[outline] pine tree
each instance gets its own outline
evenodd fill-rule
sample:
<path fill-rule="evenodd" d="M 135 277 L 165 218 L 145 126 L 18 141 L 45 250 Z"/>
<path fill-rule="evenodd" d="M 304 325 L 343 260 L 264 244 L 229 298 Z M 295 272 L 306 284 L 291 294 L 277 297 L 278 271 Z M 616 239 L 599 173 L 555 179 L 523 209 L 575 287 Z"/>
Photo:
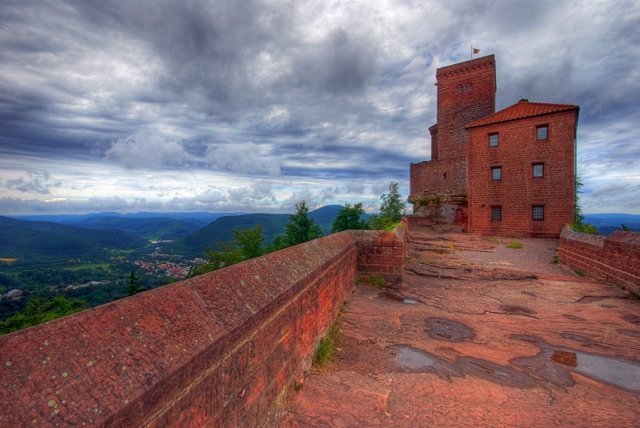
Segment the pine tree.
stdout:
<path fill-rule="evenodd" d="M 287 224 L 283 240 L 286 246 L 290 246 L 309 241 L 322 236 L 322 232 L 318 224 L 308 216 L 309 210 L 305 201 L 300 201 L 296 206 L 296 213 L 290 217 L 289 223 Z"/>
<path fill-rule="evenodd" d="M 364 214 L 362 203 L 351 205 L 347 203 L 342 210 L 339 211 L 332 225 L 332 232 L 337 232 L 347 230 L 366 229 L 368 228 L 367 223 L 361 220 L 361 218 Z"/>

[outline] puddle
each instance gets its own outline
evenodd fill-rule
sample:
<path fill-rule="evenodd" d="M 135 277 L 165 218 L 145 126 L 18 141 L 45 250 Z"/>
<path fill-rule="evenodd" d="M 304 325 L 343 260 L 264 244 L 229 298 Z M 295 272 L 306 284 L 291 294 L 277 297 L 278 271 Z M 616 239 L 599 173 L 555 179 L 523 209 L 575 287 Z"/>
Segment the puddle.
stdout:
<path fill-rule="evenodd" d="M 576 333 L 568 332 L 562 332 L 561 337 L 586 345 L 591 345 L 593 344 L 592 340 L 588 337 Z"/>
<path fill-rule="evenodd" d="M 510 314 L 516 315 L 531 316 L 537 313 L 536 312 L 528 308 L 521 306 L 504 304 L 499 307 L 499 310 L 505 313 Z"/>
<path fill-rule="evenodd" d="M 611 298 L 616 298 L 616 296 L 584 296 L 582 297 L 575 302 L 578 303 L 583 303 L 583 304 L 596 302 L 599 301 Z"/>
<path fill-rule="evenodd" d="M 636 393 L 640 393 L 640 362 L 619 358 L 580 351 L 560 346 L 551 345 L 536 337 L 515 334 L 512 338 L 533 343 L 540 348 L 540 352 L 535 356 L 514 358 L 510 363 L 527 371 L 534 376 L 550 382 L 558 386 L 572 386 L 576 383 L 571 377 L 570 373 L 575 372 L 600 382 Z"/>
<path fill-rule="evenodd" d="M 394 357 L 393 361 L 396 366 L 403 371 L 415 373 L 433 373 L 437 375 L 441 378 L 450 381 L 452 377 L 461 377 L 464 375 L 461 370 L 454 365 L 443 359 L 437 356 L 417 348 L 415 348 L 410 345 L 393 345 L 386 348 L 392 351 Z"/>
<path fill-rule="evenodd" d="M 568 369 L 563 365 L 557 364 L 554 359 L 554 350 L 548 349 L 543 349 L 540 353 L 535 356 L 527 357 L 519 357 L 511 360 L 509 363 L 524 370 L 533 376 L 542 380 L 553 384 L 559 387 L 570 387 L 576 384 Z M 556 359 L 562 359 L 562 354 L 555 356 Z"/>
<path fill-rule="evenodd" d="M 631 293 L 627 293 L 629 294 L 621 295 L 607 295 L 595 296 L 587 295 L 589 296 L 584 296 L 577 300 L 576 303 L 590 303 L 599 301 L 607 299 L 620 299 L 627 300 L 631 298 L 632 297 Z"/>
<path fill-rule="evenodd" d="M 473 339 L 475 336 L 474 330 L 464 324 L 457 321 L 440 318 L 429 318 L 427 321 L 427 330 L 428 334 L 431 338 L 450 341 L 453 342 L 460 342 Z"/>
<path fill-rule="evenodd" d="M 633 337 L 640 337 L 640 330 L 635 330 L 621 329 L 617 329 L 617 333 L 618 332 L 621 334 Z"/>
<path fill-rule="evenodd" d="M 385 291 L 378 293 L 378 298 L 395 301 L 395 302 L 399 302 L 405 304 L 412 304 L 410 305 L 421 303 L 419 300 L 407 297 L 406 297 L 400 293 L 396 293 L 388 291 Z"/>
<path fill-rule="evenodd" d="M 622 315 L 622 319 L 630 323 L 635 324 L 640 324 L 640 316 L 633 314 L 627 314 L 623 316 Z"/>
<path fill-rule="evenodd" d="M 583 322 L 587 320 L 583 318 L 578 316 L 567 314 L 563 314 L 563 318 L 564 317 L 573 321 L 576 321 Z"/>
<path fill-rule="evenodd" d="M 532 388 L 536 386 L 535 380 L 525 372 L 509 366 L 505 366 L 486 360 L 470 357 L 460 357 L 457 362 L 460 368 L 466 373 L 501 385 L 524 389 Z"/>

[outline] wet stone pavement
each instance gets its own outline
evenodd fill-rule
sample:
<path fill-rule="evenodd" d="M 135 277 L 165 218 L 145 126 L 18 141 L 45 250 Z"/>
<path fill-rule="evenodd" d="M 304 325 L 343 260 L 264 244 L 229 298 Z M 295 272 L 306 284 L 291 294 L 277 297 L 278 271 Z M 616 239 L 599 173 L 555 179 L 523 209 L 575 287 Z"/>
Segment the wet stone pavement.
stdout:
<path fill-rule="evenodd" d="M 290 389 L 279 406 L 280 425 L 284 427 L 404 427 L 493 426 L 541 427 L 558 426 L 589 427 L 640 427 L 640 302 L 626 291 L 588 280 L 552 262 L 557 240 L 520 239 L 523 249 L 506 248 L 507 239 L 478 237 L 465 234 L 426 230 L 412 234 L 403 284 L 389 290 L 358 284 L 339 320 L 341 337 L 332 365 L 321 372 L 308 372 L 301 388 Z"/>

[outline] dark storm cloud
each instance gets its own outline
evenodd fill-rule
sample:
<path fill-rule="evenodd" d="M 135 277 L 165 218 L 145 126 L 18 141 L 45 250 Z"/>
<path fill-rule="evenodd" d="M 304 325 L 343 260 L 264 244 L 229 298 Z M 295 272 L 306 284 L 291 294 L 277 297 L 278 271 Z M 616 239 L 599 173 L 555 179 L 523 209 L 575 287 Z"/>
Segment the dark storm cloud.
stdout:
<path fill-rule="evenodd" d="M 333 180 L 399 180 L 407 188 L 408 163 L 422 161 L 430 155 L 427 127 L 436 121 L 435 68 L 468 59 L 471 43 L 485 54 L 496 54 L 498 78 L 497 105 L 501 109 L 524 97 L 536 101 L 581 104 L 579 166 L 584 172 L 585 187 L 597 193 L 612 170 L 620 170 L 624 181 L 638 183 L 628 159 L 638 160 L 634 147 L 640 118 L 636 104 L 640 96 L 640 9 L 635 1 L 600 3 L 543 1 L 361 2 L 299 2 L 254 0 L 97 2 L 74 0 L 51 2 L 8 0 L 0 10 L 0 153 L 9 164 L 14 156 L 99 162 L 127 167 L 122 174 L 134 174 L 136 170 L 200 170 L 252 176 Z M 40 187 L 26 171 L 0 177 L 7 190 L 29 189 L 37 196 L 46 188 L 57 198 L 59 187 Z"/>
<path fill-rule="evenodd" d="M 61 182 L 51 177 L 49 173 L 45 171 L 34 171 L 29 173 L 27 177 L 19 177 L 15 179 L 6 180 L 5 186 L 10 189 L 17 190 L 21 192 L 33 192 L 41 194 L 50 194 L 50 189 L 53 187 L 60 187 Z"/>

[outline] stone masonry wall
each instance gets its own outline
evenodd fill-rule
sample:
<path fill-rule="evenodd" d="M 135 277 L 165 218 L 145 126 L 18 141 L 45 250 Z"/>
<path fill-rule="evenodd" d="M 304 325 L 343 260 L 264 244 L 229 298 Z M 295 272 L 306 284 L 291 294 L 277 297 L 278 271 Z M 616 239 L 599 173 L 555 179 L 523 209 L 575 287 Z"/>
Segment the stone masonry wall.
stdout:
<path fill-rule="evenodd" d="M 405 257 L 404 234 L 404 230 L 400 228 L 393 232 L 378 232 L 374 234 L 369 231 L 352 231 L 358 243 L 358 252 L 357 269 L 359 277 L 364 277 L 375 275 L 384 278 L 387 284 L 394 284 L 402 281 L 402 277 Z"/>
<path fill-rule="evenodd" d="M 286 387 L 309 366 L 316 343 L 334 321 L 343 302 L 349 296 L 357 275 L 357 267 L 390 275 L 398 273 L 394 265 L 401 261 L 397 237 L 391 232 L 366 231 L 334 234 L 217 271 L 133 296 L 35 327 L 0 337 L 0 426 L 99 426 L 120 427 L 259 426 Z"/>
<path fill-rule="evenodd" d="M 467 169 L 469 215 L 468 220 L 468 230 L 473 233 L 540 237 L 558 237 L 564 224 L 573 223 L 575 198 L 574 194 L 575 180 L 574 154 L 576 111 L 566 111 L 483 126 L 469 129 L 470 141 Z M 535 128 L 539 125 L 548 125 L 549 138 L 544 141 L 537 141 Z M 544 205 L 544 221 L 537 221 L 532 218 L 532 205 Z M 537 163 L 544 163 L 544 175 L 540 178 L 533 178 L 533 165 Z M 491 206 L 500 206 L 502 210 L 502 220 L 491 220 Z M 498 133 L 499 141 L 498 146 L 490 148 L 488 138 L 491 133 Z M 492 180 L 492 167 L 501 167 L 501 180 Z"/>
<path fill-rule="evenodd" d="M 560 242 L 558 254 L 560 261 L 572 268 L 581 270 L 596 279 L 610 283 L 640 294 L 640 232 L 616 231 L 607 237 L 574 232 L 570 226 L 565 226 L 560 236 Z"/>
<path fill-rule="evenodd" d="M 466 195 L 466 156 L 462 156 L 457 158 L 435 161 L 426 161 L 414 164 L 410 164 L 410 191 L 409 200 L 412 201 L 421 196 L 431 195 L 438 193 L 449 195 Z"/>

